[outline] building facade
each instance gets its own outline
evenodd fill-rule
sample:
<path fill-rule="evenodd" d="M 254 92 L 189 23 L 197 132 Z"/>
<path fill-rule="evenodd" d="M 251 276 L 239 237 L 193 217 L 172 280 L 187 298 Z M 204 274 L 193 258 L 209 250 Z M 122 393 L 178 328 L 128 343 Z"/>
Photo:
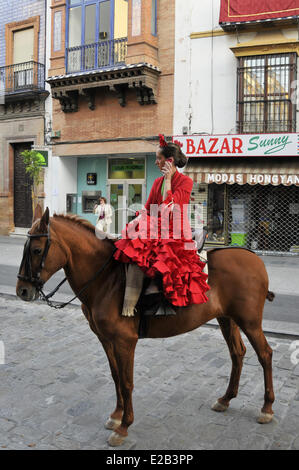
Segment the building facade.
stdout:
<path fill-rule="evenodd" d="M 190 158 L 184 172 L 194 179 L 194 185 L 191 204 L 200 206 L 202 220 L 208 231 L 208 244 L 243 246 L 261 252 L 299 253 L 299 167 L 297 106 L 297 73 L 299 48 L 297 20 L 299 12 L 299 1 L 292 2 L 292 8 L 286 8 L 284 1 L 276 0 L 270 3 L 262 1 L 256 6 L 251 2 L 235 0 L 215 0 L 189 1 L 187 9 L 184 1 L 176 0 L 176 60 L 174 122 L 174 133 L 183 145 L 183 149 Z"/>
<path fill-rule="evenodd" d="M 25 167 L 21 154 L 25 150 L 29 150 L 34 146 L 44 146 L 45 140 L 46 125 L 50 120 L 50 112 L 47 108 L 49 101 L 49 88 L 45 83 L 47 53 L 46 46 L 47 14 L 47 2 L 35 0 L 1 0 L 0 5 L 0 160 L 0 234 L 7 234 L 21 231 L 31 226 L 32 218 L 32 203 L 30 185 L 30 180 L 25 171 Z M 49 183 L 49 169 L 45 167 L 42 171 L 42 181 L 39 187 L 40 202 L 43 203 Z"/>
<path fill-rule="evenodd" d="M 56 177 L 53 188 L 53 209 L 59 212 L 77 213 L 95 223 L 97 218 L 93 213 L 93 207 L 99 196 L 104 196 L 116 210 L 119 197 L 125 197 L 129 206 L 144 203 L 154 180 L 159 174 L 154 164 L 159 132 L 171 137 L 173 120 L 174 58 L 174 26 L 175 4 L 164 0 L 52 0 L 52 29 L 51 62 L 48 81 L 51 87 L 53 102 L 53 132 L 54 138 L 52 163 Z M 123 217 L 118 216 L 114 230 L 118 234 L 124 223 Z"/>

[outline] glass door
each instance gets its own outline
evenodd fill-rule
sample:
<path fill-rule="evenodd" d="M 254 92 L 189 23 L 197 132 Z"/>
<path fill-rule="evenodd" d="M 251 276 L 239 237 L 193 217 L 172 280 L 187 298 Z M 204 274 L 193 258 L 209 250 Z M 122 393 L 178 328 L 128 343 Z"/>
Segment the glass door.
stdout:
<path fill-rule="evenodd" d="M 109 183 L 108 201 L 114 210 L 114 223 L 111 230 L 112 233 L 120 234 L 122 230 L 128 222 L 135 218 L 135 213 L 141 209 L 145 202 L 145 187 L 144 182 L 120 182 Z"/>
<path fill-rule="evenodd" d="M 85 11 L 84 34 L 84 70 L 93 69 L 96 67 L 96 43 L 95 45 L 96 39 L 96 4 L 85 5 Z"/>
<path fill-rule="evenodd" d="M 143 203 L 143 184 L 139 183 L 127 183 L 127 194 L 128 208 L 127 221 L 129 222 L 136 217 L 135 216 L 136 211 L 140 210 Z"/>
<path fill-rule="evenodd" d="M 112 224 L 112 232 L 118 234 L 116 233 L 121 233 L 122 227 L 123 229 L 121 222 L 121 210 L 120 212 L 121 200 L 123 199 L 124 193 L 124 183 L 112 183 L 114 184 L 110 184 L 110 205 L 112 206 L 114 215 L 113 217 Z"/>

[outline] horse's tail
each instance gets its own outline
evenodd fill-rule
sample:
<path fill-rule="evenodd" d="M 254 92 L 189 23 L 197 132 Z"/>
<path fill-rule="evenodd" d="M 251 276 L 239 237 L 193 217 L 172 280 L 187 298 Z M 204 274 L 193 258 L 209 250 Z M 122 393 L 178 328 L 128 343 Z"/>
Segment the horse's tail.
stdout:
<path fill-rule="evenodd" d="M 274 300 L 275 296 L 275 295 L 272 291 L 268 291 L 266 298 L 271 302 Z"/>

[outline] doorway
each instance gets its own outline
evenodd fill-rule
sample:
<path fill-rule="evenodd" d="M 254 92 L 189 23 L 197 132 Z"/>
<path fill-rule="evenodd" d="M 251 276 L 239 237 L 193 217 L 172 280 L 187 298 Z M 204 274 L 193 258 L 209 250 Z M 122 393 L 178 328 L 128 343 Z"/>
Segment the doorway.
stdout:
<path fill-rule="evenodd" d="M 108 200 L 113 208 L 114 210 L 114 226 L 112 230 L 114 232 L 120 234 L 122 230 L 128 222 L 135 218 L 135 212 L 140 209 L 145 203 L 145 185 L 143 180 L 118 181 L 109 182 L 108 191 Z"/>
<path fill-rule="evenodd" d="M 13 145 L 14 151 L 14 223 L 15 227 L 29 228 L 32 224 L 33 212 L 32 208 L 31 179 L 25 170 L 25 165 L 21 153 L 26 150 L 30 150 L 33 142 L 27 142 Z"/>

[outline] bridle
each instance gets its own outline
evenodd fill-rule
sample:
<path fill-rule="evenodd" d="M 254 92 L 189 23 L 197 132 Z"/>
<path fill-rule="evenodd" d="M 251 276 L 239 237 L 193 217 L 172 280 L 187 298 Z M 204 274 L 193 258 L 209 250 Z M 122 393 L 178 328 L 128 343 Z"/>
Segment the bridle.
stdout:
<path fill-rule="evenodd" d="M 44 283 L 40 278 L 41 271 L 44 267 L 45 262 L 50 246 L 51 241 L 50 234 L 50 224 L 48 224 L 48 233 L 39 234 L 35 234 L 27 233 L 27 240 L 24 246 L 22 261 L 20 267 L 19 272 L 17 277 L 21 280 L 27 282 L 31 283 L 38 291 L 43 287 Z M 40 264 L 35 276 L 33 276 L 32 269 L 30 250 L 31 244 L 31 239 L 38 239 L 43 237 L 47 238 L 45 247 L 42 256 Z M 22 268 L 24 268 L 24 275 L 21 275 Z"/>
<path fill-rule="evenodd" d="M 68 305 L 80 295 L 98 276 L 107 266 L 113 258 L 114 253 L 117 249 L 115 247 L 110 257 L 87 283 L 83 287 L 76 296 L 73 297 L 70 301 L 63 303 L 54 303 L 49 300 L 67 280 L 66 276 L 47 296 L 42 289 L 45 283 L 40 277 L 41 272 L 44 267 L 45 261 L 51 244 L 50 229 L 50 223 L 48 223 L 48 233 L 34 234 L 27 233 L 28 238 L 24 246 L 23 255 L 18 275 L 17 276 L 18 279 L 29 283 L 35 287 L 39 294 L 39 298 L 47 303 L 51 307 L 58 309 L 64 308 L 67 304 Z M 47 238 L 45 247 L 42 255 L 40 264 L 35 276 L 33 276 L 32 269 L 30 249 L 32 239 L 36 239 L 44 237 Z M 21 275 L 21 272 L 24 267 L 24 275 Z"/>

